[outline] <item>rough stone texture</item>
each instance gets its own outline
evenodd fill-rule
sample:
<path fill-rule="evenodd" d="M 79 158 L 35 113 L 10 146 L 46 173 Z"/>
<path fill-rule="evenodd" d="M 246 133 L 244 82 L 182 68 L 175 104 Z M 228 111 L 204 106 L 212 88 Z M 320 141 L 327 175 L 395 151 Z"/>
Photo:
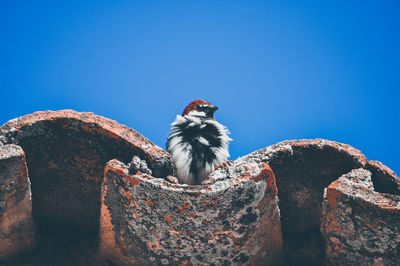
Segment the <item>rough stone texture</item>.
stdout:
<path fill-rule="evenodd" d="M 20 145 L 25 152 L 32 189 L 33 218 L 37 226 L 38 237 L 44 240 L 39 243 L 39 251 L 54 246 L 58 246 L 65 251 L 64 244 L 59 244 L 64 238 L 57 235 L 75 235 L 76 241 L 92 239 L 94 250 L 98 236 L 100 215 L 101 183 L 103 179 L 104 167 L 109 160 L 116 158 L 127 163 L 136 155 L 147 161 L 154 174 L 163 176 L 173 173 L 168 154 L 135 131 L 112 120 L 97 116 L 92 113 L 81 113 L 70 110 L 63 111 L 52 111 L 38 112 L 9 121 L 0 128 L 0 140 L 5 143 L 12 143 Z M 38 266 L 43 263 L 54 264 L 60 262 L 43 262 L 38 258 Z M 71 247 L 80 245 L 70 240 Z"/>
<path fill-rule="evenodd" d="M 266 163 L 241 163 L 230 166 L 228 172 L 232 173 L 229 178 L 208 185 L 196 186 L 173 184 L 138 171 L 134 174 L 129 174 L 129 167 L 115 159 L 106 165 L 103 190 L 100 232 L 100 253 L 115 263 L 129 265 L 159 265 L 168 264 L 199 265 L 240 265 L 244 264 L 259 265 L 276 265 L 281 257 L 282 243 L 277 194 L 274 174 Z"/>
<path fill-rule="evenodd" d="M 32 186 L 33 206 L 34 216 L 39 230 L 77 230 L 98 232 L 98 228 L 100 209 L 100 192 L 105 164 L 111 159 L 115 158 L 128 163 L 135 154 L 153 164 L 155 174 L 170 174 L 173 170 L 168 168 L 169 155 L 161 149 L 135 131 L 114 121 L 89 113 L 79 113 L 71 110 L 55 111 L 39 112 L 16 119 L 10 121 L 0 128 L 0 134 L 7 142 L 20 145 L 26 153 L 28 167 Z M 162 165 L 163 160 L 167 163 Z"/>
<path fill-rule="evenodd" d="M 231 165 L 220 168 L 211 175 L 208 184 L 194 187 L 175 183 L 169 155 L 135 131 L 108 119 L 91 114 L 66 110 L 39 112 L 12 120 L 0 127 L 0 150 L 21 146 L 24 150 L 32 188 L 33 221 L 37 227 L 36 234 L 37 249 L 31 256 L 23 256 L 5 265 L 75 265 L 144 264 L 221 264 L 241 264 L 262 265 L 280 263 L 287 265 L 321 265 L 325 263 L 353 264 L 359 254 L 366 257 L 366 263 L 393 264 L 399 255 L 398 242 L 398 197 L 400 193 L 400 179 L 389 169 L 376 161 L 368 161 L 361 152 L 347 145 L 321 139 L 285 141 L 260 150 L 238 159 Z M 338 183 L 347 185 L 348 190 L 333 190 L 331 184 L 341 176 L 359 168 L 369 170 L 371 178 L 340 179 Z M 11 232 L 9 239 L 21 250 L 32 244 L 18 243 L 18 235 Z M 355 226 L 354 234 L 343 234 L 341 230 L 349 230 L 350 219 Z M 335 209 L 331 208 L 331 192 L 335 198 L 340 191 Z M 16 189 L 15 202 L 27 195 Z M 1 187 L 0 204 L 4 201 L 5 190 Z M 0 225 L 9 223 L 13 219 L 5 218 Z M 0 171 L 10 171 L 14 168 L 9 165 Z M 357 176 L 369 176 L 358 169 Z M 324 202 L 322 193 L 329 185 Z M 344 249 L 347 255 L 337 258 Z M 8 202 L 15 196 L 5 196 Z M 333 221 L 339 221 L 338 226 L 332 226 Z M 29 213 L 30 207 L 26 205 L 25 213 Z M 99 247 L 101 257 L 95 255 Z M 7 161 L 0 159 L 0 165 Z M 274 184 L 274 174 L 278 191 Z M 351 207 L 352 213 L 346 211 Z"/>
<path fill-rule="evenodd" d="M 323 221 L 321 227 L 326 243 L 326 254 L 327 264 L 334 265 L 399 265 L 400 259 L 400 196 L 375 191 L 371 172 L 362 168 L 353 170 L 349 173 L 342 176 L 331 184 L 324 190 L 323 213 Z"/>
<path fill-rule="evenodd" d="M 274 172 L 277 180 L 279 203 L 284 244 L 284 263 L 288 265 L 321 265 L 325 260 L 324 240 L 320 231 L 322 215 L 322 201 L 324 188 L 342 175 L 360 167 L 368 169 L 375 173 L 371 178 L 381 181 L 377 185 L 393 193 L 393 188 L 397 188 L 399 179 L 391 170 L 383 166 L 378 162 L 369 162 L 361 152 L 348 145 L 321 139 L 313 140 L 299 140 L 285 141 L 254 152 L 240 159 L 251 162 L 265 162 L 269 164 Z M 374 167 L 378 165 L 382 167 Z"/>
<path fill-rule="evenodd" d="M 32 215 L 32 207 L 30 185 L 27 174 L 27 169 L 25 159 L 25 155 L 22 149 L 16 145 L 2 145 L 0 148 L 0 261 L 10 258 L 18 254 L 29 250 L 34 247 L 35 241 L 35 230 Z"/>

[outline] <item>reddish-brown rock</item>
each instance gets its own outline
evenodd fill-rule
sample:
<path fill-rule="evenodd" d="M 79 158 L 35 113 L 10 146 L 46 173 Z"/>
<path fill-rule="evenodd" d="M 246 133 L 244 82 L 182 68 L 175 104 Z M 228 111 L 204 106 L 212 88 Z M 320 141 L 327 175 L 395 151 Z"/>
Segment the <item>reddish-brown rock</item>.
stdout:
<path fill-rule="evenodd" d="M 220 168 L 211 175 L 209 184 L 193 187 L 167 182 L 176 178 L 161 179 L 173 173 L 168 153 L 155 145 L 135 131 L 114 121 L 91 114 L 65 110 L 40 112 L 11 120 L 0 128 L 0 150 L 20 146 L 25 153 L 32 190 L 33 220 L 38 229 L 36 233 L 37 249 L 30 255 L 12 261 L 7 265 L 108 265 L 110 261 L 115 264 L 148 264 L 169 262 L 187 265 L 205 262 L 263 265 L 277 263 L 281 260 L 288 265 L 318 265 L 329 263 L 351 264 L 358 256 L 358 243 L 366 247 L 360 254 L 365 255 L 367 262 L 391 264 L 399 252 L 396 242 L 399 224 L 394 211 L 399 193 L 399 179 L 390 169 L 375 161 L 368 161 L 361 152 L 347 145 L 321 139 L 284 141 L 240 158 L 227 168 Z M 358 181 L 348 179 L 347 183 L 352 189 L 347 192 L 351 200 L 345 200 L 347 196 L 338 196 L 336 210 L 330 209 L 336 194 L 344 190 L 332 190 L 332 184 L 341 176 L 359 168 L 369 170 L 373 189 L 367 184 L 362 197 L 359 192 L 350 194 L 361 187 Z M 346 222 L 360 216 L 366 224 L 363 233 L 357 229 L 353 233 L 360 237 L 372 236 L 372 242 L 351 242 L 350 235 L 341 234 Z M 20 252 L 30 245 L 19 241 L 13 231 L 8 238 Z M 342 245 L 337 243 L 345 243 L 345 255 L 339 262 L 337 254 L 341 254 Z M 346 213 L 348 206 L 360 214 L 356 216 Z M 6 257 L 15 252 L 0 246 L 6 252 L 1 256 Z M 16 199 L 25 197 L 26 192 L 15 192 Z M 385 206 L 387 199 L 393 200 L 390 211 Z M 4 193 L 2 187 L 0 199 L 14 197 Z M 5 218 L 0 225 L 10 223 L 13 219 Z M 333 226 L 332 219 L 339 219 L 339 226 Z M 360 176 L 368 176 L 367 172 L 357 170 Z M 324 189 L 329 186 L 328 192 L 323 202 Z M 8 163 L 4 172 L 11 171 Z M 388 238 L 387 244 L 377 245 Z M 14 158 L 22 158 L 17 151 Z M 31 212 L 27 204 L 25 213 Z M 364 201 L 369 204 L 357 206 Z M 10 205 L 3 209 L 7 212 Z M 98 247 L 100 256 L 96 254 Z"/>
<path fill-rule="evenodd" d="M 171 264 L 188 265 L 209 264 L 220 265 L 229 264 L 240 265 L 244 264 L 257 265 L 276 265 L 281 258 L 282 243 L 277 194 L 274 174 L 267 164 L 245 163 L 235 164 L 226 169 L 217 170 L 214 176 L 226 176 L 212 184 L 196 186 L 173 184 L 140 172 L 129 174 L 129 167 L 116 160 L 111 160 L 106 167 L 103 191 L 100 230 L 100 253 L 117 264 L 130 265 L 162 265 Z M 227 177 L 226 172 L 232 172 Z"/>
<path fill-rule="evenodd" d="M 33 248 L 35 243 L 35 229 L 32 217 L 32 206 L 30 185 L 27 174 L 27 169 L 25 159 L 25 155 L 22 149 L 16 145 L 2 145 L 0 148 L 0 261 L 10 258 Z"/>
<path fill-rule="evenodd" d="M 349 173 L 342 176 L 327 187 L 324 192 L 323 213 L 323 218 L 321 228 L 326 244 L 326 255 L 327 263 L 331 265 L 398 265 L 400 260 L 400 182 L 392 188 L 398 189 L 396 195 L 377 192 L 374 187 L 375 185 L 372 180 L 372 175 L 370 171 L 361 168 L 353 170 Z"/>
<path fill-rule="evenodd" d="M 168 154 L 143 137 L 135 131 L 112 120 L 97 116 L 91 113 L 80 113 L 70 110 L 53 112 L 49 111 L 36 113 L 12 120 L 7 123 L 0 128 L 0 133 L 7 142 L 20 145 L 26 153 L 29 172 L 32 185 L 33 208 L 35 219 L 40 229 L 49 230 L 53 228 L 57 231 L 67 229 L 75 226 L 85 231 L 97 232 L 100 212 L 100 189 L 104 171 L 104 167 L 109 160 L 116 158 L 124 162 L 129 162 L 133 155 L 139 155 L 151 163 L 158 164 L 154 172 L 163 175 L 163 170 L 167 174 L 172 173 L 161 163 L 168 160 Z"/>
<path fill-rule="evenodd" d="M 324 238 L 320 231 L 322 215 L 322 201 L 324 189 L 342 175 L 348 173 L 353 169 L 362 168 L 368 169 L 373 173 L 372 179 L 378 188 L 390 193 L 395 192 L 399 179 L 391 170 L 377 162 L 368 161 L 361 152 L 348 145 L 321 139 L 313 140 L 298 140 L 286 141 L 276 144 L 243 157 L 243 160 L 257 162 L 265 162 L 269 164 L 274 172 L 277 180 L 279 203 L 284 244 L 284 256 L 285 264 L 292 265 L 296 264 L 307 265 L 321 265 L 325 260 L 325 247 Z"/>
<path fill-rule="evenodd" d="M 70 110 L 63 111 L 52 111 L 38 112 L 12 120 L 0 127 L 0 140 L 5 143 L 12 143 L 20 145 L 25 153 L 32 189 L 32 202 L 34 222 L 37 226 L 38 240 L 38 254 L 48 253 L 48 257 L 55 256 L 57 252 L 64 255 L 61 259 L 48 260 L 44 261 L 40 258 L 32 258 L 38 265 L 66 263 L 71 256 L 64 251 L 75 246 L 83 249 L 78 242 L 90 243 L 92 251 L 96 249 L 100 219 L 101 183 L 103 179 L 104 167 L 108 161 L 115 158 L 127 163 L 131 160 L 133 154 L 147 160 L 155 175 L 167 175 L 172 173 L 168 154 L 135 131 L 112 120 L 97 116 L 92 113 L 81 113 Z M 41 251 L 51 249 L 59 246 L 59 251 Z M 70 243 L 63 242 L 70 238 Z M 57 237 L 61 235 L 72 237 Z"/>

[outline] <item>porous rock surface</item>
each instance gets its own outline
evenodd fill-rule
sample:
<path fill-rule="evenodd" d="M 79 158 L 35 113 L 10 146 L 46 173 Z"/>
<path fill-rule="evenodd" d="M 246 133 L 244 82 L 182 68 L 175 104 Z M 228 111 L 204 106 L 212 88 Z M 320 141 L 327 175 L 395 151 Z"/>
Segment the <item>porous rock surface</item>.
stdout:
<path fill-rule="evenodd" d="M 33 248 L 35 244 L 34 225 L 32 215 L 31 195 L 29 179 L 28 178 L 24 152 L 19 146 L 11 144 L 12 145 L 4 145 L 0 146 L 0 258 L 8 258 L 25 251 Z"/>
<path fill-rule="evenodd" d="M 0 128 L 0 138 L 6 143 L 18 144 L 26 154 L 30 180 L 32 184 L 33 213 L 40 229 L 49 230 L 53 228 L 57 231 L 70 228 L 72 224 L 96 233 L 98 229 L 100 204 L 100 191 L 105 165 L 110 159 L 118 159 L 125 162 L 129 162 L 133 155 L 137 154 L 155 165 L 155 175 L 162 175 L 171 173 L 171 169 L 168 169 L 168 154 L 135 131 L 114 121 L 89 113 L 80 113 L 69 110 L 54 112 L 49 111 L 39 112 L 12 120 Z"/>
<path fill-rule="evenodd" d="M 376 192 L 371 177 L 372 175 L 370 171 L 361 168 L 353 170 L 349 173 L 342 176 L 327 187 L 324 192 L 323 207 L 323 218 L 321 227 L 326 243 L 327 262 L 331 265 L 355 264 L 360 265 L 398 265 L 400 261 L 400 195 Z"/>
<path fill-rule="evenodd" d="M 197 265 L 268 264 L 272 265 L 277 263 L 281 256 L 282 244 L 276 184 L 273 172 L 266 163 L 236 165 L 229 167 L 236 170 L 234 175 L 209 185 L 193 186 L 172 184 L 163 179 L 157 179 L 138 171 L 134 174 L 129 174 L 129 167 L 114 159 L 107 164 L 105 172 L 105 180 L 103 189 L 102 210 L 100 229 L 100 252 L 119 264 L 133 265 L 166 265 L 170 264 Z"/>
<path fill-rule="evenodd" d="M 4 184 L 10 180 L 20 180 L 20 189 L 10 192 L 2 184 L 0 194 L 0 204 L 5 207 L 0 212 L 0 228 L 6 228 L 13 221 L 18 229 L 3 237 L 6 230 L 0 231 L 0 261 L 18 255 L 15 259 L 6 261 L 6 265 L 77 265 L 142 264 L 197 265 L 243 265 L 296 265 L 353 264 L 357 261 L 379 265 L 397 265 L 399 250 L 398 240 L 400 180 L 392 171 L 377 161 L 370 161 L 359 151 L 347 145 L 321 139 L 285 141 L 254 152 L 238 159 L 231 165 L 217 169 L 211 176 L 208 184 L 193 186 L 172 183 L 166 180 L 174 180 L 169 154 L 133 130 L 114 121 L 89 113 L 81 113 L 70 110 L 39 112 L 11 120 L 0 128 L 0 150 L 13 148 L 15 163 L 5 163 L 8 159 L 0 160 L 0 182 Z M 8 214 L 13 206 L 23 206 L 24 215 L 11 221 Z M 22 251 L 32 249 L 36 240 L 37 246 L 33 253 L 23 255 Z M 18 242 L 19 232 L 27 232 L 25 240 Z M 11 240 L 8 250 L 1 243 L 2 239 Z M 22 171 L 11 172 L 16 164 Z M 27 173 L 24 158 L 26 154 Z M 31 183 L 32 198 L 29 189 Z"/>
<path fill-rule="evenodd" d="M 284 245 L 284 265 L 319 265 L 330 261 L 331 253 L 325 251 L 324 231 L 321 234 L 321 221 L 323 217 L 322 204 L 324 189 L 341 176 L 355 169 L 361 168 L 368 169 L 372 174 L 371 178 L 376 192 L 385 192 L 399 195 L 400 180 L 390 169 L 375 161 L 370 161 L 358 150 L 348 145 L 321 139 L 312 140 L 298 140 L 284 141 L 252 153 L 239 159 L 251 162 L 265 162 L 269 164 L 274 172 L 277 181 L 279 204 Z M 399 222 L 395 226 L 400 227 Z"/>
<path fill-rule="evenodd" d="M 82 255 L 74 251 L 74 246 L 81 250 L 85 250 L 76 241 L 91 245 L 87 253 L 94 253 L 97 248 L 97 243 L 100 217 L 101 187 L 106 163 L 113 158 L 128 163 L 135 154 L 146 160 L 156 176 L 164 176 L 172 173 L 168 153 L 164 151 L 135 131 L 112 120 L 89 113 L 81 113 L 70 110 L 48 111 L 38 112 L 14 119 L 0 127 L 0 142 L 17 145 L 25 152 L 29 175 L 29 179 L 31 183 L 33 216 L 37 231 L 38 248 L 36 252 L 37 256 L 21 262 L 21 264 L 50 265 L 64 264 L 71 265 L 70 258 Z M 47 254 L 55 257 L 49 260 L 41 254 Z M 56 258 L 56 253 L 63 254 L 60 258 Z M 54 247 L 58 247 L 57 251 L 53 251 Z M 90 263 L 85 260 L 82 264 Z M 72 252 L 63 252 L 68 249 Z"/>

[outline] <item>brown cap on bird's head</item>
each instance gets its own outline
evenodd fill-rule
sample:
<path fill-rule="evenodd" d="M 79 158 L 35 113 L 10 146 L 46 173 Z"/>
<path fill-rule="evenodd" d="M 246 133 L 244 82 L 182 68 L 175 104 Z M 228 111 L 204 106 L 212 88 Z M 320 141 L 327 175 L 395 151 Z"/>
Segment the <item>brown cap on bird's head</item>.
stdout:
<path fill-rule="evenodd" d="M 188 114 L 192 111 L 199 111 L 198 107 L 199 108 L 201 106 L 207 106 L 210 111 L 210 112 L 214 113 L 218 108 L 219 107 L 215 106 L 208 102 L 203 100 L 197 99 L 193 101 L 190 104 L 186 106 L 182 114 L 182 116 L 184 116 Z"/>

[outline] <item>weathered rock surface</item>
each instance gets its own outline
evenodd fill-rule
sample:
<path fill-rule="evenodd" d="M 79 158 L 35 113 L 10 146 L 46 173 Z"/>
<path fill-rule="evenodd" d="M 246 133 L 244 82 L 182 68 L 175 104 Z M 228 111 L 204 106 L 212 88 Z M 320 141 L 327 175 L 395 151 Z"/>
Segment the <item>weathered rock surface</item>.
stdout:
<path fill-rule="evenodd" d="M 230 166 L 228 171 L 236 170 L 234 175 L 210 185 L 194 186 L 172 184 L 163 179 L 157 179 L 138 171 L 134 174 L 129 174 L 129 167 L 116 160 L 112 160 L 106 166 L 103 192 L 100 231 L 100 253 L 119 264 L 132 265 L 202 264 L 209 265 L 251 264 L 256 265 L 263 264 L 274 265 L 280 260 L 282 251 L 282 240 L 279 217 L 277 190 L 273 173 L 267 164 L 246 163 Z"/>
<path fill-rule="evenodd" d="M 361 152 L 348 145 L 321 139 L 313 140 L 300 140 L 284 141 L 252 153 L 237 160 L 244 160 L 250 162 L 265 162 L 270 165 L 276 177 L 278 190 L 279 204 L 284 245 L 284 263 L 290 265 L 320 265 L 326 260 L 324 236 L 320 232 L 322 215 L 322 202 L 324 189 L 335 180 L 354 169 L 361 168 L 367 169 L 373 173 L 372 180 L 377 191 L 388 192 L 396 194 L 400 183 L 400 179 L 389 169 L 378 162 L 368 161 Z M 400 223 L 395 226 L 400 227 Z"/>
<path fill-rule="evenodd" d="M 24 152 L 18 145 L 4 145 L 0 146 L 0 261 L 6 259 L 29 250 L 33 248 L 35 244 L 35 229 L 32 217 L 31 192 L 28 178 Z"/>
<path fill-rule="evenodd" d="M 100 213 L 100 192 L 104 171 L 104 167 L 108 161 L 115 158 L 128 163 L 135 154 L 155 165 L 155 175 L 171 174 L 172 169 L 168 169 L 168 164 L 162 165 L 158 162 L 168 161 L 169 155 L 135 131 L 112 120 L 97 116 L 91 113 L 80 113 L 69 110 L 55 112 L 39 112 L 9 121 L 0 128 L 0 134 L 7 143 L 13 143 L 21 146 L 26 154 L 30 178 L 32 185 L 33 209 L 36 222 L 39 230 L 75 230 L 80 227 L 83 231 L 97 233 Z"/>
<path fill-rule="evenodd" d="M 0 140 L 6 144 L 17 144 L 25 151 L 30 180 L 32 184 L 32 202 L 34 220 L 37 227 L 38 238 L 43 240 L 38 243 L 38 254 L 45 254 L 44 250 L 51 250 L 53 246 L 61 247 L 58 253 L 64 253 L 65 245 L 69 245 L 74 242 L 62 243 L 65 238 L 58 235 L 75 236 L 76 242 L 80 239 L 92 239 L 93 244 L 91 250 L 96 249 L 100 221 L 101 183 L 103 179 L 105 165 L 110 160 L 115 158 L 128 163 L 135 154 L 146 160 L 153 169 L 153 174 L 164 176 L 172 173 L 168 154 L 135 131 L 112 120 L 97 116 L 92 113 L 81 113 L 70 110 L 38 112 L 12 120 L 0 127 Z M 39 265 L 46 264 L 55 265 L 63 262 L 55 257 L 53 261 L 32 258 Z M 49 252 L 49 256 L 56 256 L 56 252 Z M 80 246 L 79 242 L 74 244 L 70 247 Z M 65 258 L 69 257 L 68 253 Z"/>
<path fill-rule="evenodd" d="M 349 173 L 342 176 L 327 187 L 324 192 L 323 209 L 323 218 L 321 228 L 325 239 L 327 260 L 328 264 L 333 265 L 343 265 L 347 264 L 360 265 L 398 265 L 400 261 L 400 195 L 395 195 L 384 193 L 376 192 L 372 180 L 370 171 L 361 168 L 353 170 Z"/>
<path fill-rule="evenodd" d="M 349 264 L 360 262 L 391 265 L 398 260 L 399 248 L 398 241 L 400 180 L 392 171 L 377 161 L 368 161 L 361 152 L 347 145 L 321 139 L 284 141 L 237 159 L 232 165 L 218 169 L 211 175 L 209 184 L 190 186 L 174 183 L 169 154 L 133 130 L 114 121 L 91 114 L 66 110 L 39 112 L 12 120 L 0 127 L 0 152 L 13 146 L 14 154 L 8 159 L 0 159 L 0 181 L 8 183 L 12 175 L 22 182 L 13 193 L 7 192 L 8 186 L 1 185 L 0 196 L 0 229 L 0 241 L 12 241 L 0 245 L 1 257 L 8 257 L 34 246 L 35 236 L 34 231 L 35 225 L 37 247 L 32 254 L 10 261 L 7 265 L 66 265 L 151 264 L 230 264 L 271 265 L 279 263 L 289 265 Z M 13 221 L 23 221 L 24 226 L 2 238 Z M 24 214 L 13 220 L 7 213 L 14 213 L 12 206 L 18 206 Z M 27 240 L 19 242 L 18 233 L 26 229 Z M 26 196 L 30 180 L 32 184 L 32 198 Z M 33 207 L 33 223 L 29 223 L 30 203 Z M 16 175 L 11 173 L 17 165 L 21 171 Z M 29 180 L 23 157 L 25 151 Z"/>

